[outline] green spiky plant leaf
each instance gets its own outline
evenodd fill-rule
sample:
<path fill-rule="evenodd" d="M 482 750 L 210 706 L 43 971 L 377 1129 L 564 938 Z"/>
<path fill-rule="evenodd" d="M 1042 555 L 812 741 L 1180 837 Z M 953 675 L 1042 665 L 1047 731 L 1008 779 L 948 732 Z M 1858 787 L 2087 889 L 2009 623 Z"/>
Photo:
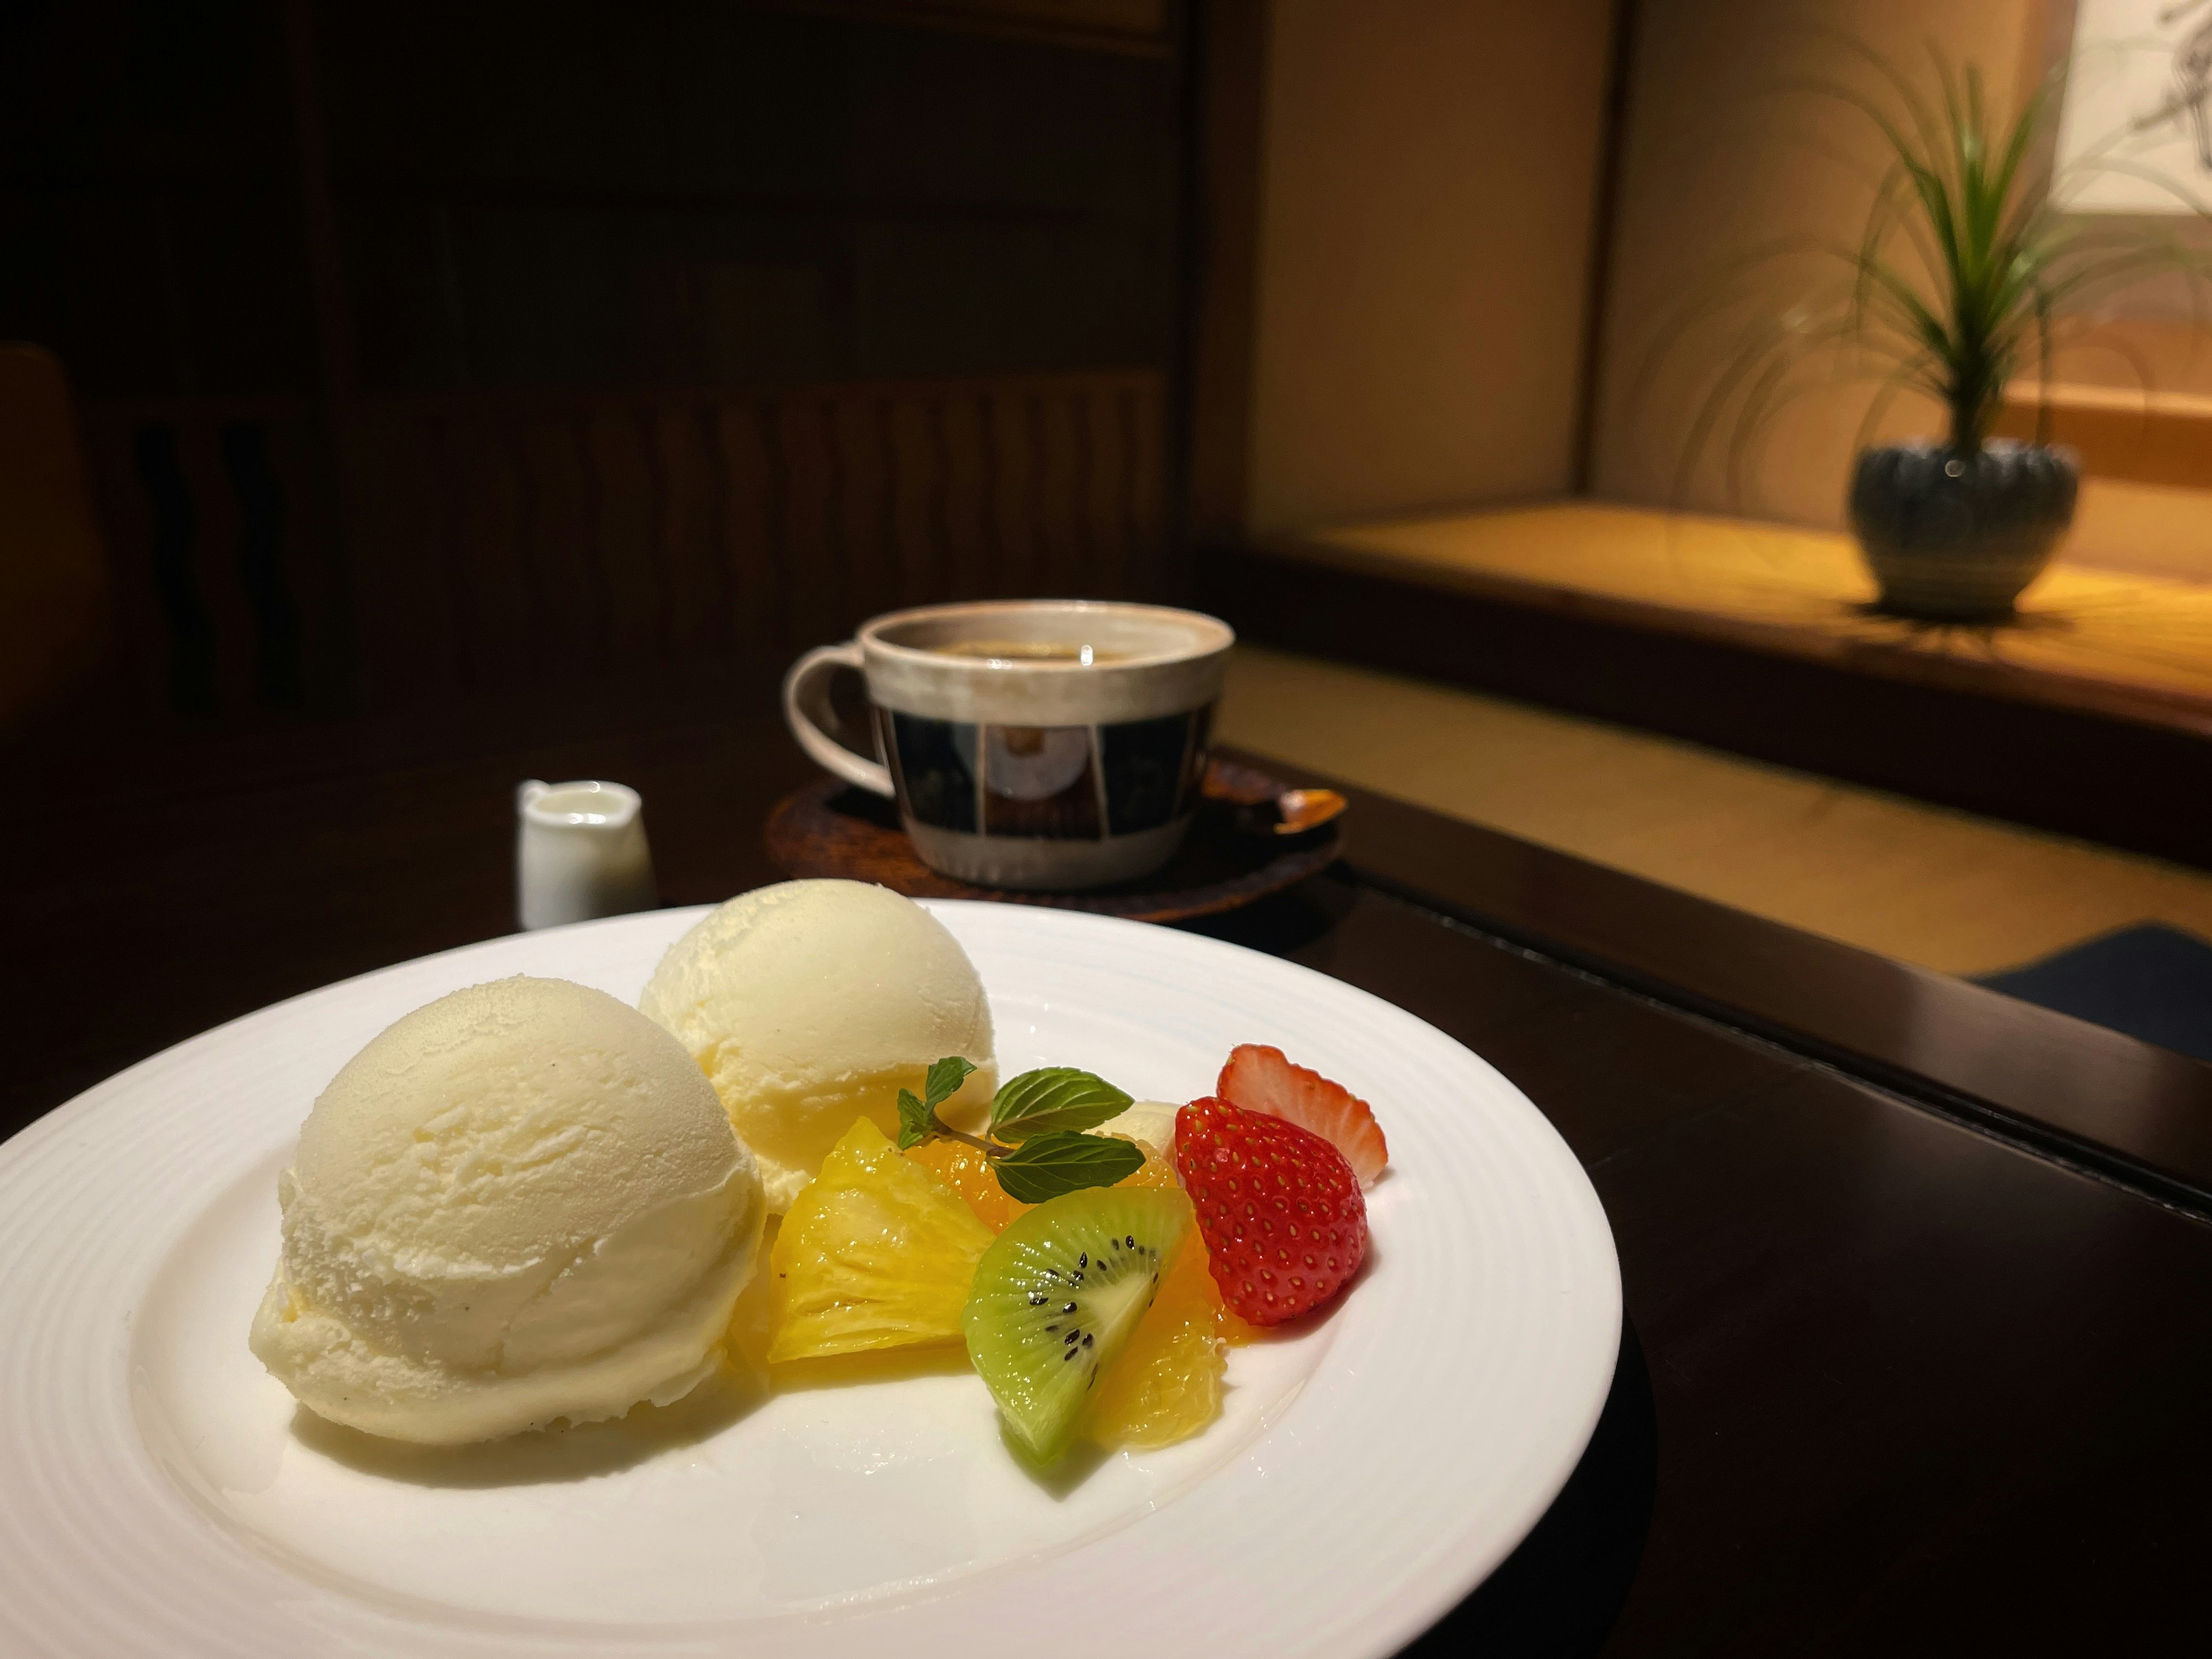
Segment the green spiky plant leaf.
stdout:
<path fill-rule="evenodd" d="M 2176 239 L 2122 224 L 2100 228 L 2067 215 L 2070 176 L 2052 174 L 2041 141 L 2057 107 L 2063 76 L 2057 71 L 2008 110 L 1992 101 L 1978 69 L 1957 67 L 1932 52 L 1929 76 L 1918 82 L 1862 42 L 1844 37 L 1839 49 L 1873 74 L 1873 89 L 1837 77 L 1799 82 L 1796 88 L 1841 104 L 1877 128 L 1887 156 L 1857 239 L 1847 243 L 1790 236 L 1753 249 L 1726 263 L 1662 319 L 1634 395 L 1638 401 L 1695 322 L 1733 316 L 1735 336 L 1685 432 L 1678 486 L 1717 438 L 1724 435 L 1729 492 L 1738 495 L 1775 414 L 1800 394 L 1841 378 L 1869 380 L 1875 386 L 1857 437 L 1863 447 L 1900 395 L 1917 390 L 1947 410 L 1948 447 L 1971 458 L 1990 436 L 2012 381 L 2031 367 L 2047 389 L 2054 356 L 2096 301 L 2160 271 L 2180 274 L 2196 307 L 2212 283 L 2212 264 Z M 2176 182 L 2111 155 L 2118 134 L 2077 162 L 2077 172 L 2118 171 L 2159 185 L 2197 218 L 2212 222 L 2212 211 Z M 1809 260 L 1814 274 L 1778 313 L 1771 303 L 1775 270 Z M 2047 433 L 2047 406 L 2039 419 L 2039 441 Z"/>

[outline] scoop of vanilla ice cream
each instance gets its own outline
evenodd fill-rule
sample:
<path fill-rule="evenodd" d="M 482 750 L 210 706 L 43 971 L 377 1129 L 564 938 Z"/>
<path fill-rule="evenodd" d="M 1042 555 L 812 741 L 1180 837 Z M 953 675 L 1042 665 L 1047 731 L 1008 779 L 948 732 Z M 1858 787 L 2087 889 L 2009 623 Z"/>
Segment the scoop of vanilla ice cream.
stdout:
<path fill-rule="evenodd" d="M 978 1067 L 940 1114 L 953 1127 L 975 1127 L 984 1120 L 996 1083 L 991 1014 L 980 978 L 949 930 L 917 903 L 879 886 L 841 879 L 791 881 L 738 896 L 705 917 L 668 950 L 641 998 L 641 1012 L 675 1035 L 711 1080 L 739 1135 L 759 1161 L 770 1212 L 781 1213 L 818 1170 L 824 1156 L 861 1115 L 895 1138 L 899 1090 L 921 1094 L 927 1065 L 942 1056 L 962 1055 Z"/>
<path fill-rule="evenodd" d="M 714 1369 L 735 1299 L 753 1274 L 765 1214 L 757 1170 L 700 1072 L 666 1033 L 612 996 L 567 981 L 519 977 L 457 991 L 401 1018 L 348 1062 L 313 1105 L 279 1188 L 283 1239 L 277 1269 L 252 1327 L 252 1350 L 301 1402 L 323 1417 L 380 1436 L 434 1445 L 478 1442 L 563 1419 L 575 1423 L 619 1416 L 640 1401 L 676 1400 Z"/>

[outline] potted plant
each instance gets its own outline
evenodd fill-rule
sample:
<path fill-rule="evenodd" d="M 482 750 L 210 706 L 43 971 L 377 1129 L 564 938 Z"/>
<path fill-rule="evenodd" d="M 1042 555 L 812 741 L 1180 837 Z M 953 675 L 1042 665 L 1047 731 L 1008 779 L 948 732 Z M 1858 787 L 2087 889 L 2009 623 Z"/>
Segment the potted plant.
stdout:
<path fill-rule="evenodd" d="M 1847 500 L 1850 523 L 1880 589 L 1880 609 L 1911 618 L 1988 623 L 2011 616 L 2015 598 L 2041 572 L 2072 522 L 2079 481 L 2074 454 L 2047 443 L 2047 407 L 2039 412 L 2035 442 L 1991 437 L 2009 382 L 2031 364 L 2048 387 L 2053 352 L 2076 309 L 2162 267 L 2203 280 L 2202 265 L 2178 245 L 2123 228 L 2094 230 L 2068 219 L 2041 142 L 2057 82 L 2048 80 L 2008 116 L 1990 107 L 1979 73 L 1936 62 L 1932 92 L 1916 86 L 1868 48 L 1849 47 L 1881 72 L 1885 97 L 1828 81 L 1814 89 L 1844 102 L 1878 126 L 1888 158 L 1858 240 L 1839 246 L 1795 240 L 1753 252 L 1693 301 L 1688 316 L 1740 294 L 1740 280 L 1779 259 L 1811 254 L 1827 269 L 1784 314 L 1770 316 L 1741 336 L 1692 422 L 1683 464 L 1687 469 L 1720 423 L 1729 424 L 1731 487 L 1769 416 L 1802 385 L 1797 371 L 1817 357 L 1880 382 L 1860 430 Z M 1899 394 L 1923 392 L 1947 412 L 1942 438 L 1869 447 L 1868 441 Z M 1662 332 L 1662 355 L 1680 342 L 1679 325 Z"/>

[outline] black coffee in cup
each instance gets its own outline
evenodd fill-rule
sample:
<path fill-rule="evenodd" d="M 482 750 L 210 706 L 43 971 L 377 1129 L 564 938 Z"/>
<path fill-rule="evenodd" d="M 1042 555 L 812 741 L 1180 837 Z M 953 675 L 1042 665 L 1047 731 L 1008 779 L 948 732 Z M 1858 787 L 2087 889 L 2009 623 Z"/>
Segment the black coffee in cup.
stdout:
<path fill-rule="evenodd" d="M 1131 653 L 1084 642 L 1002 640 L 956 641 L 925 647 L 938 654 L 1009 663 L 1050 662 L 1091 665 L 1127 660 Z"/>

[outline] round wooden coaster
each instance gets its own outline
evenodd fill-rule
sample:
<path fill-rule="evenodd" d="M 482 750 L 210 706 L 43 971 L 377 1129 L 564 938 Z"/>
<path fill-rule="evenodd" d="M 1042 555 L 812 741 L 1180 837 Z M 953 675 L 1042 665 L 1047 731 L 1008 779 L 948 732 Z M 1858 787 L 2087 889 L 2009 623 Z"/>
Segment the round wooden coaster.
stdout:
<path fill-rule="evenodd" d="M 1210 803 L 1202 810 L 1182 848 L 1169 864 L 1140 883 L 1079 892 L 1026 892 L 976 887 L 942 876 L 921 862 L 898 823 L 892 802 L 825 777 L 784 799 L 770 813 L 763 836 L 771 860 L 792 878 L 842 878 L 878 883 L 908 896 L 977 899 L 1079 910 L 1152 922 L 1175 922 L 1232 910 L 1290 887 L 1328 866 L 1344 847 L 1340 818 L 1293 839 L 1256 836 L 1236 829 L 1229 809 Z"/>

